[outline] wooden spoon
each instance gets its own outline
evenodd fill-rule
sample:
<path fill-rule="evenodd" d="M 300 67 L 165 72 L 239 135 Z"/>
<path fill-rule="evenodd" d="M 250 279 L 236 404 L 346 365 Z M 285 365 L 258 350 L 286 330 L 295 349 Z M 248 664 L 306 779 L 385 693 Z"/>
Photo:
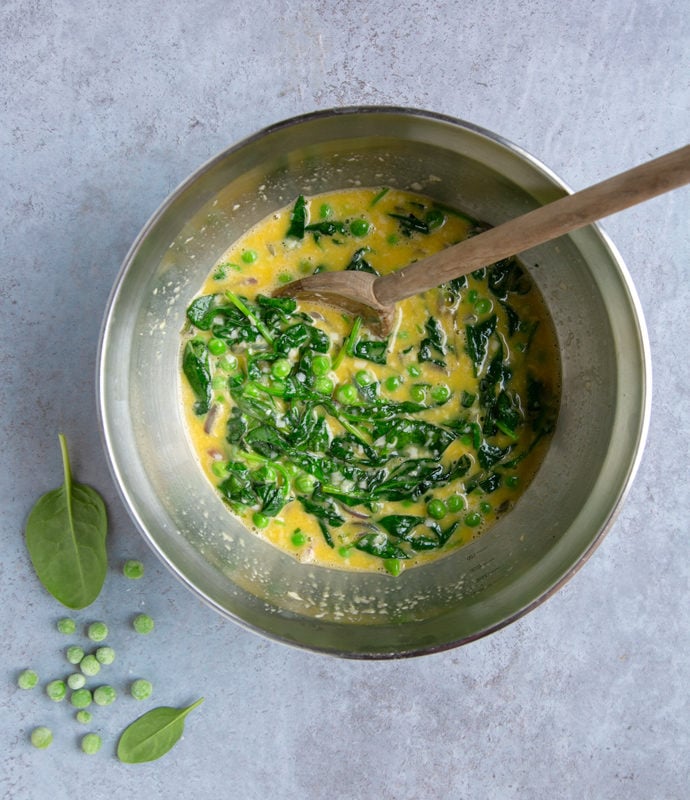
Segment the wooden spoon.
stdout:
<path fill-rule="evenodd" d="M 487 265 L 558 237 L 612 214 L 684 185 L 690 182 L 690 144 L 670 153 L 629 170 L 590 187 L 550 203 L 413 263 L 397 271 L 380 276 L 360 271 L 323 272 L 287 284 L 274 291 L 275 296 L 300 297 L 324 303 L 360 316 L 380 335 L 386 335 L 392 327 L 396 302 L 435 287 Z"/>

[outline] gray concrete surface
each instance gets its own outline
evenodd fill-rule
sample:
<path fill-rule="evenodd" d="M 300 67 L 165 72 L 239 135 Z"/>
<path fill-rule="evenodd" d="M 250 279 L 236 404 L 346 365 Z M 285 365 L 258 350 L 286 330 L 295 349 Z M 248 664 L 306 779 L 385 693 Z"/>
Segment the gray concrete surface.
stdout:
<path fill-rule="evenodd" d="M 146 220 L 178 182 L 217 151 L 266 125 L 301 112 L 347 104 L 377 103 L 415 106 L 453 115 L 496 131 L 535 154 L 576 189 L 688 142 L 690 15 L 682 0 L 576 0 L 558 4 L 540 0 L 350 2 L 277 0 L 144 3 L 136 0 L 91 4 L 58 0 L 4 0 L 0 6 L 0 270 L 0 429 L 2 525 L 0 539 L 0 798 L 138 797 L 315 800 L 322 798 L 549 800 L 560 798 L 683 800 L 688 797 L 690 627 L 688 610 L 690 417 L 688 189 L 613 217 L 603 225 L 623 254 L 639 292 L 649 328 L 655 372 L 651 433 L 639 473 L 622 513 L 594 557 L 569 584 L 540 608 L 507 629 L 459 650 L 407 662 L 344 662 L 286 648 L 244 631 L 209 611 L 162 566 L 134 530 L 112 484 L 99 439 L 94 400 L 94 367 L 100 322 L 109 291 L 127 249 Z M 97 604 L 75 615 L 81 624 L 100 617 L 110 622 L 119 658 L 111 673 L 121 694 L 131 677 L 151 677 L 158 703 L 178 705 L 204 695 L 207 701 L 189 718 L 184 739 L 164 760 L 148 765 L 123 766 L 114 757 L 117 732 L 143 708 L 126 696 L 97 714 L 104 750 L 89 757 L 78 750 L 79 727 L 65 706 L 14 687 L 18 670 L 33 665 L 45 679 L 64 673 L 60 651 L 67 640 L 53 629 L 62 609 L 38 586 L 21 535 L 32 502 L 61 479 L 56 431 L 68 436 L 75 474 L 100 489 L 109 507 L 111 572 Z M 155 636 L 138 638 L 127 631 L 129 617 L 143 608 L 157 620 Z M 36 724 L 51 725 L 57 738 L 46 752 L 32 749 L 27 736 Z M 118 568 L 125 557 L 143 558 L 148 574 L 141 582 L 126 582 Z"/>

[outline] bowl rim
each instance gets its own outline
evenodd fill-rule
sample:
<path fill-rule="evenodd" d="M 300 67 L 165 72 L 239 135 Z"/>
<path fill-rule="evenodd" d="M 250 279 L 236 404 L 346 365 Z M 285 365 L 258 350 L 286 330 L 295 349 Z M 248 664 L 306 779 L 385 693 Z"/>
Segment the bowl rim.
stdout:
<path fill-rule="evenodd" d="M 106 400 L 105 354 L 115 303 L 131 264 L 150 232 L 180 196 L 208 171 L 234 153 L 263 138 L 289 128 L 324 118 L 358 115 L 401 115 L 431 120 L 466 130 L 505 148 L 525 161 L 566 194 L 572 194 L 573 190 L 550 168 L 524 148 L 486 128 L 448 114 L 406 106 L 388 105 L 351 105 L 316 110 L 286 118 L 264 127 L 221 150 L 204 162 L 170 192 L 148 219 L 129 248 L 118 271 L 107 299 L 99 333 L 95 374 L 96 408 L 99 432 L 109 470 L 119 496 L 140 534 L 174 576 L 207 605 L 243 628 L 296 649 L 338 657 L 362 660 L 384 660 L 408 658 L 447 651 L 485 637 L 513 623 L 533 610 L 559 591 L 589 560 L 615 522 L 629 494 L 641 462 L 649 430 L 652 398 L 652 367 L 649 337 L 641 303 L 629 271 L 616 245 L 598 222 L 586 227 L 594 230 L 619 270 L 622 285 L 627 293 L 639 339 L 642 384 L 639 388 L 641 397 L 640 418 L 624 479 L 617 497 L 613 499 L 610 513 L 590 543 L 573 564 L 546 590 L 505 618 L 473 634 L 438 645 L 417 647 L 408 651 L 359 653 L 303 644 L 287 637 L 264 630 L 222 607 L 190 581 L 166 555 L 152 538 L 133 507 L 122 479 L 122 474 L 114 456 Z"/>

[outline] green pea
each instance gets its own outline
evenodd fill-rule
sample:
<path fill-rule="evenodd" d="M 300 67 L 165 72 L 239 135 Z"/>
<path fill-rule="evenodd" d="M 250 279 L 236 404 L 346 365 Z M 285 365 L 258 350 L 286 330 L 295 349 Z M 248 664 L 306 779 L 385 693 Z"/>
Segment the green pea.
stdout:
<path fill-rule="evenodd" d="M 223 371 L 230 372 L 234 371 L 237 367 L 238 363 L 237 359 L 233 354 L 229 354 L 224 356 L 219 360 L 218 365 Z"/>
<path fill-rule="evenodd" d="M 442 404 L 448 401 L 451 395 L 451 390 L 447 385 L 443 384 L 438 384 L 432 388 L 431 392 L 431 396 L 434 401 L 439 404 Z"/>
<path fill-rule="evenodd" d="M 257 511 L 253 515 L 252 519 L 255 526 L 260 529 L 265 529 L 270 523 L 270 518 L 265 514 L 261 512 Z"/>
<path fill-rule="evenodd" d="M 105 665 L 109 665 L 113 663 L 115 659 L 115 652 L 113 648 L 108 646 L 104 646 L 98 648 L 95 653 L 95 657 L 99 663 Z"/>
<path fill-rule="evenodd" d="M 519 483 L 519 479 L 517 475 L 510 475 L 505 480 L 505 484 L 510 488 L 515 488 Z"/>
<path fill-rule="evenodd" d="M 384 384 L 387 390 L 392 392 L 398 389 L 402 382 L 402 378 L 398 376 L 390 376 L 385 380 Z"/>
<path fill-rule="evenodd" d="M 274 362 L 271 368 L 271 373 L 274 378 L 282 379 L 288 376 L 291 372 L 292 366 L 289 360 L 281 357 Z"/>
<path fill-rule="evenodd" d="M 227 472 L 226 463 L 222 461 L 214 460 L 211 465 L 211 470 L 215 476 L 221 478 L 225 477 Z"/>
<path fill-rule="evenodd" d="M 84 724 L 89 724 L 92 720 L 92 716 L 91 712 L 84 710 L 80 710 L 75 714 L 75 718 L 79 723 Z"/>
<path fill-rule="evenodd" d="M 17 679 L 17 684 L 19 688 L 26 690 L 32 689 L 38 684 L 38 676 L 36 672 L 30 669 L 26 669 L 20 673 Z"/>
<path fill-rule="evenodd" d="M 144 574 L 144 565 L 140 560 L 130 559 L 124 562 L 122 570 L 125 577 L 129 579 L 140 579 Z"/>
<path fill-rule="evenodd" d="M 251 264 L 256 262 L 258 258 L 258 253 L 252 249 L 248 249 L 243 252 L 241 256 L 242 261 L 248 264 Z"/>
<path fill-rule="evenodd" d="M 104 706 L 112 704 L 115 700 L 117 695 L 115 689 L 109 685 L 103 685 L 96 688 L 93 693 L 93 701 L 100 706 Z"/>
<path fill-rule="evenodd" d="M 359 370 L 355 375 L 355 381 L 359 386 L 364 387 L 369 385 L 374 382 L 375 378 L 366 370 Z"/>
<path fill-rule="evenodd" d="M 387 238 L 387 242 L 388 244 L 393 245 L 397 244 L 399 240 L 399 236 L 396 234 L 390 234 Z"/>
<path fill-rule="evenodd" d="M 286 284 L 286 283 L 290 283 L 293 279 L 291 274 L 289 273 L 284 272 L 279 274 L 278 279 L 279 283 Z"/>
<path fill-rule="evenodd" d="M 326 355 L 318 355 L 312 360 L 311 369 L 313 375 L 318 376 L 322 376 L 328 373 L 331 368 L 331 359 Z"/>
<path fill-rule="evenodd" d="M 130 693 L 133 698 L 137 700 L 145 700 L 152 694 L 152 683 L 145 679 L 136 679 L 130 686 Z"/>
<path fill-rule="evenodd" d="M 446 503 L 447 507 L 450 512 L 457 512 L 463 509 L 465 506 L 464 498 L 459 495 L 452 495 L 447 499 Z"/>
<path fill-rule="evenodd" d="M 484 298 L 477 301 L 474 307 L 477 314 L 483 314 L 487 313 L 491 311 L 493 307 L 491 300 Z"/>
<path fill-rule="evenodd" d="M 306 536 L 301 530 L 297 529 L 293 533 L 291 537 L 291 543 L 296 547 L 300 547 L 304 545 L 307 540 Z"/>
<path fill-rule="evenodd" d="M 426 388 L 422 386 L 418 385 L 412 385 L 409 390 L 410 399 L 417 403 L 422 403 L 426 398 Z"/>
<path fill-rule="evenodd" d="M 31 744 L 38 749 L 45 749 L 53 742 L 53 735 L 51 730 L 44 726 L 39 726 L 32 731 L 30 736 Z"/>
<path fill-rule="evenodd" d="M 95 733 L 86 733 L 81 740 L 81 748 L 84 753 L 89 754 L 95 754 L 101 749 L 102 743 L 101 737 Z"/>
<path fill-rule="evenodd" d="M 307 494 L 313 492 L 318 482 L 316 478 L 312 475 L 307 473 L 303 473 L 296 478 L 295 485 L 300 492 Z"/>
<path fill-rule="evenodd" d="M 432 499 L 427 505 L 427 514 L 433 519 L 438 520 L 443 519 L 446 515 L 448 510 L 446 505 L 443 500 L 437 499 Z"/>
<path fill-rule="evenodd" d="M 481 514 L 477 512 L 471 512 L 466 515 L 464 520 L 465 524 L 469 527 L 476 527 L 481 524 L 482 520 Z"/>
<path fill-rule="evenodd" d="M 324 203 L 320 205 L 319 214 L 321 219 L 329 219 L 333 214 L 333 209 L 328 203 Z"/>
<path fill-rule="evenodd" d="M 49 682 L 46 686 L 46 693 L 52 701 L 59 702 L 65 699 L 67 688 L 65 682 L 59 679 Z"/>
<path fill-rule="evenodd" d="M 349 558 L 352 552 L 353 546 L 345 545 L 338 548 L 338 552 L 341 557 L 345 558 Z"/>
<path fill-rule="evenodd" d="M 93 699 L 91 691 L 85 687 L 72 692 L 70 698 L 70 703 L 76 708 L 83 709 L 91 705 Z"/>
<path fill-rule="evenodd" d="M 214 337 L 209 340 L 207 344 L 207 348 L 212 355 L 218 356 L 224 354 L 227 350 L 227 346 L 226 342 L 219 338 Z"/>
<path fill-rule="evenodd" d="M 63 618 L 58 621 L 56 625 L 57 629 L 60 633 L 67 634 L 71 634 L 75 633 L 76 629 L 76 624 L 74 620 L 70 618 Z"/>
<path fill-rule="evenodd" d="M 358 237 L 362 237 L 367 235 L 370 229 L 370 224 L 367 220 L 361 219 L 356 219 L 351 222 L 350 227 L 350 231 L 353 235 Z"/>
<path fill-rule="evenodd" d="M 407 371 L 410 376 L 415 378 L 421 376 L 421 368 L 414 364 L 408 365 Z"/>
<path fill-rule="evenodd" d="M 74 645 L 67 648 L 65 652 L 67 660 L 72 664 L 79 664 L 84 657 L 84 650 L 78 646 Z"/>
<path fill-rule="evenodd" d="M 402 563 L 401 559 L 389 558 L 383 560 L 384 567 L 388 573 L 394 576 L 398 576 L 402 569 Z"/>
<path fill-rule="evenodd" d="M 154 628 L 154 620 L 148 615 L 143 613 L 134 617 L 132 624 L 135 631 L 141 634 L 149 634 Z"/>
<path fill-rule="evenodd" d="M 479 507 L 481 512 L 485 514 L 491 512 L 492 508 L 491 504 L 485 501 L 484 501 L 480 503 Z"/>
<path fill-rule="evenodd" d="M 100 642 L 106 639 L 108 634 L 108 628 L 105 623 L 98 621 L 99 622 L 94 622 L 89 625 L 87 630 L 87 634 L 90 639 L 95 642 Z"/>
<path fill-rule="evenodd" d="M 84 656 L 80 663 L 80 669 L 85 676 L 95 676 L 101 670 L 101 666 L 94 654 L 91 654 Z"/>
<path fill-rule="evenodd" d="M 469 303 L 473 304 L 477 301 L 478 297 L 478 293 L 476 289 L 472 289 L 468 291 L 467 295 L 467 299 Z"/>
<path fill-rule="evenodd" d="M 70 689 L 74 690 L 78 690 L 83 688 L 86 683 L 86 679 L 83 673 L 74 673 L 69 675 L 67 679 L 67 684 Z"/>
<path fill-rule="evenodd" d="M 336 393 L 336 399 L 344 405 L 350 405 L 356 403 L 358 399 L 358 393 L 355 387 L 351 384 L 343 384 L 338 389 Z"/>
<path fill-rule="evenodd" d="M 429 228 L 433 230 L 438 228 L 442 226 L 445 221 L 445 216 L 443 212 L 438 209 L 430 209 L 425 216 L 425 220 Z"/>
<path fill-rule="evenodd" d="M 334 389 L 334 384 L 332 380 L 326 376 L 321 376 L 315 380 L 314 384 L 314 388 L 317 393 L 327 395 L 331 395 Z"/>

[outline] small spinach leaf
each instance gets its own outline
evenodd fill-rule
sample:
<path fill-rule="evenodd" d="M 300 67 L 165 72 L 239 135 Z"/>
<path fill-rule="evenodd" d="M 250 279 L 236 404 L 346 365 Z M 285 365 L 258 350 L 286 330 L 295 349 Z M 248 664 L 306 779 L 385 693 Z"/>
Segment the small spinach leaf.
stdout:
<path fill-rule="evenodd" d="M 119 760 L 125 763 L 142 763 L 156 760 L 168 752 L 177 742 L 181 737 L 184 731 L 184 724 L 186 716 L 203 702 L 201 698 L 186 708 L 181 709 L 164 706 L 152 709 L 134 721 L 123 731 L 118 742 L 117 753 Z"/>

